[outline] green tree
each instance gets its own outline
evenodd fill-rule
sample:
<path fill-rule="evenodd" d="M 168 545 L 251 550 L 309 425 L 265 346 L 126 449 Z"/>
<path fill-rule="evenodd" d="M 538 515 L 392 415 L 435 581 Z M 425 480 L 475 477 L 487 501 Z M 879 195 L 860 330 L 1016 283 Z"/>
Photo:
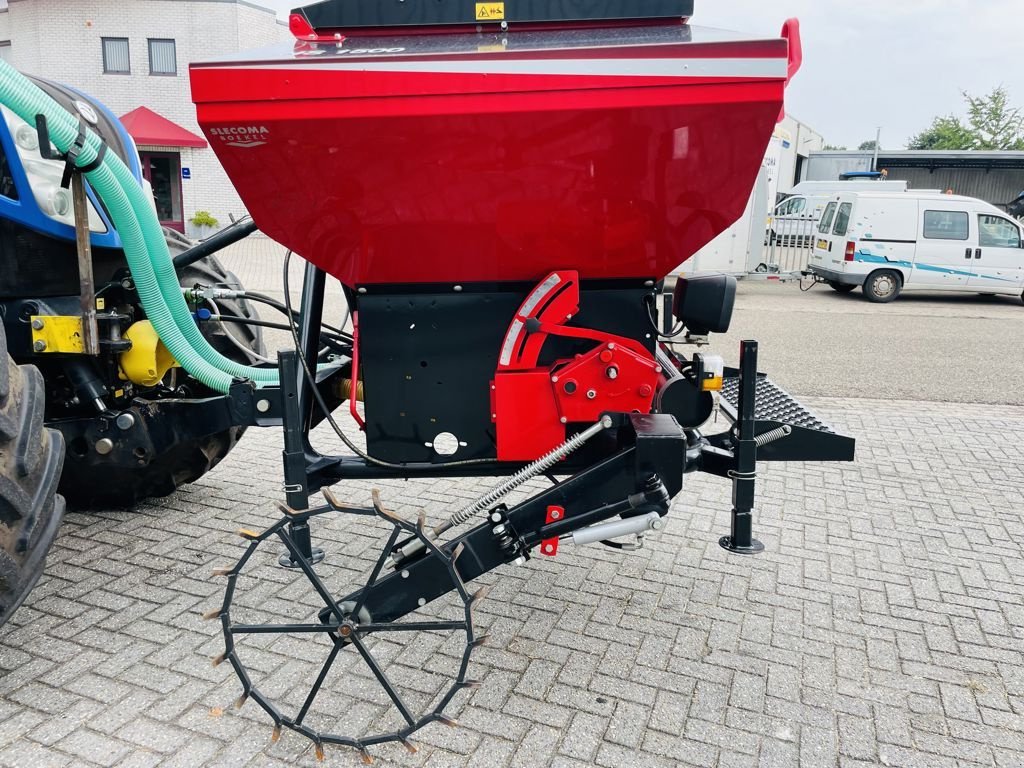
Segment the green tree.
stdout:
<path fill-rule="evenodd" d="M 876 148 L 881 149 L 881 147 L 876 145 L 879 143 L 875 140 L 863 141 L 858 147 L 858 150 L 863 151 L 874 151 Z"/>
<path fill-rule="evenodd" d="M 1010 107 L 1008 92 L 1001 85 L 984 97 L 973 97 L 965 92 L 964 97 L 968 104 L 969 122 L 976 135 L 976 148 L 986 150 L 1024 150 L 1024 115 L 1020 107 Z"/>
<path fill-rule="evenodd" d="M 1001 85 L 985 96 L 975 97 L 964 91 L 963 95 L 968 108 L 967 122 L 953 115 L 935 117 L 931 126 L 915 136 L 908 143 L 908 149 L 935 150 L 1024 150 L 1024 111 L 1020 108 L 1011 106 L 1008 92 Z"/>
<path fill-rule="evenodd" d="M 844 146 L 840 146 L 828 144 L 823 145 L 823 151 L 846 151 L 848 147 Z"/>

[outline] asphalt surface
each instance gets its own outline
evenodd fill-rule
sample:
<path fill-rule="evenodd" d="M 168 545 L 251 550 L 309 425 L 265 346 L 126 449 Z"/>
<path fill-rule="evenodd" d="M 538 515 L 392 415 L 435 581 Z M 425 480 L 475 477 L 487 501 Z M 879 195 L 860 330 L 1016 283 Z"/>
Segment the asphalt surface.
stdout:
<path fill-rule="evenodd" d="M 748 279 L 740 281 L 731 332 L 711 337 L 712 349 L 736 365 L 740 339 L 758 339 L 760 369 L 794 394 L 804 396 L 893 399 L 941 402 L 1024 405 L 1024 303 L 1018 298 L 935 292 L 908 292 L 890 304 L 871 304 L 863 298 L 860 289 L 844 296 L 821 284 L 802 292 L 799 283 Z M 266 291 L 281 299 L 282 250 L 270 241 L 242 242 L 223 259 L 249 289 Z M 345 309 L 337 281 L 329 281 L 326 317 L 338 318 Z M 303 262 L 296 258 L 291 269 L 291 289 L 297 303 Z M 271 350 L 292 346 L 288 333 L 270 333 L 266 336 Z"/>
<path fill-rule="evenodd" d="M 872 304 L 865 300 L 859 290 L 842 296 L 826 286 L 817 285 L 804 294 L 796 282 L 745 280 L 740 283 L 732 329 L 725 337 L 713 337 L 713 344 L 734 361 L 740 338 L 758 339 L 760 368 L 796 395 L 996 404 L 1024 404 L 1024 303 L 1018 298 L 934 292 L 908 292 L 890 304 Z"/>

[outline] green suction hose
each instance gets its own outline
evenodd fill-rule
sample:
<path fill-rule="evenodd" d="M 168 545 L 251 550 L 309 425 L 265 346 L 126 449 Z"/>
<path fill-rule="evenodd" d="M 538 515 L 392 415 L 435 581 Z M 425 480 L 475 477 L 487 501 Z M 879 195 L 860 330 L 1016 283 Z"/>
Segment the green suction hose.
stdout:
<path fill-rule="evenodd" d="M 138 182 L 120 159 L 108 151 L 99 167 L 87 173 L 86 178 L 109 212 L 119 236 L 143 307 L 163 343 L 186 371 L 196 379 L 216 391 L 227 393 L 234 377 L 250 379 L 258 386 L 276 384 L 279 379 L 274 369 L 259 369 L 237 363 L 222 355 L 209 344 L 198 328 L 182 295 L 178 279 L 156 214 Z M 79 121 L 37 87 L 5 62 L 0 61 L 0 102 L 32 125 L 39 113 L 46 117 L 52 143 L 63 153 L 75 142 L 79 131 Z M 97 157 L 101 141 L 94 132 L 88 130 L 85 145 L 76 162 L 85 167 Z"/>

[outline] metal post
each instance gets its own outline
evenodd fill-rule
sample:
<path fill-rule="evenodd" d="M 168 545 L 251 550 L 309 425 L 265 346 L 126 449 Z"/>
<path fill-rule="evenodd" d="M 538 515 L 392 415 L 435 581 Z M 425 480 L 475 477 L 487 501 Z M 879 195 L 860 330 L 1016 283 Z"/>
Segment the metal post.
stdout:
<path fill-rule="evenodd" d="M 737 433 L 734 468 L 730 473 L 733 482 L 731 535 L 720 538 L 720 545 L 729 551 L 742 554 L 755 554 L 763 551 L 764 545 L 752 536 L 753 518 L 752 513 L 755 497 L 756 460 L 755 417 L 757 374 L 757 357 L 758 345 L 756 341 L 741 341 L 739 397 L 736 426 Z"/>
<path fill-rule="evenodd" d="M 306 263 L 303 286 L 300 302 L 299 338 L 303 356 L 307 367 L 315 373 L 318 360 L 325 288 L 326 273 L 311 263 Z M 311 421 L 313 398 L 304 371 L 300 370 L 296 372 L 299 411 L 302 424 L 308 426 Z M 308 445 L 308 434 L 303 433 L 304 445 Z"/>
<path fill-rule="evenodd" d="M 309 493 L 304 444 L 305 424 L 299 401 L 298 357 L 295 350 L 279 351 L 279 364 L 284 442 L 283 459 L 286 502 L 291 509 L 302 510 L 308 508 Z M 300 553 L 311 563 L 318 563 L 324 559 L 325 554 L 322 549 L 312 547 L 308 521 L 299 519 L 289 524 L 288 533 Z M 299 564 L 287 549 L 279 556 L 279 565 L 289 568 L 297 568 Z"/>
<path fill-rule="evenodd" d="M 100 353 L 96 312 L 96 304 L 90 236 L 89 215 L 89 208 L 83 175 L 74 172 L 71 176 L 71 185 L 75 223 L 76 241 L 80 287 L 80 309 L 82 320 L 82 340 L 85 354 L 96 356 Z"/>

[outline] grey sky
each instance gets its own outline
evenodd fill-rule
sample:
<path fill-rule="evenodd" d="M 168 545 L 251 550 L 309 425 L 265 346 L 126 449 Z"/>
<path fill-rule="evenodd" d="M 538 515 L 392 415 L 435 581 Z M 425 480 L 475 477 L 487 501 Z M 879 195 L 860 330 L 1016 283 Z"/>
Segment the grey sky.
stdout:
<path fill-rule="evenodd" d="M 908 138 L 927 126 L 936 114 L 964 113 L 961 90 L 981 94 L 1000 84 L 1007 86 L 1014 104 L 1024 106 L 1024 69 L 1021 65 L 1021 51 L 1024 46 L 1024 4 L 1019 0 L 797 0 L 696 0 L 695 24 L 777 36 L 785 17 L 794 16 L 801 20 L 805 65 L 792 83 L 787 98 L 787 110 L 823 134 L 829 143 L 854 148 L 862 141 L 874 138 L 877 125 L 882 127 L 882 147 L 903 148 Z M 284 14 L 302 0 L 261 0 Z"/>

